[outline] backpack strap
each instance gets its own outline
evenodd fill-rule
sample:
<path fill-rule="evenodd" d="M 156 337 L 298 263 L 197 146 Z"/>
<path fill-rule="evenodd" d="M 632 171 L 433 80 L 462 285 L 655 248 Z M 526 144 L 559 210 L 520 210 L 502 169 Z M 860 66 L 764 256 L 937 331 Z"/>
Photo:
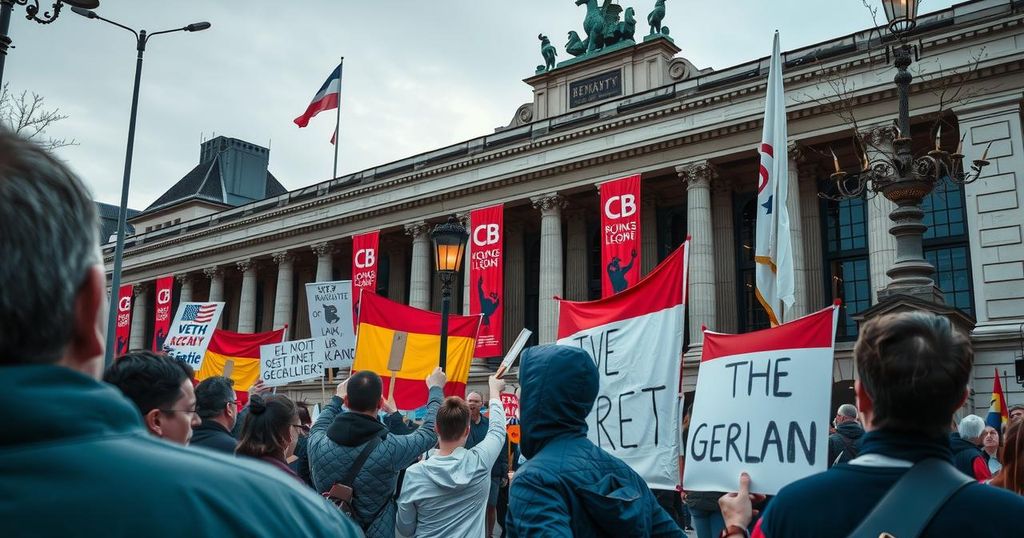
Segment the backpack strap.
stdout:
<path fill-rule="evenodd" d="M 916 463 L 895 483 L 855 530 L 850 534 L 848 538 L 876 538 L 883 532 L 901 538 L 914 538 L 918 537 L 940 509 L 955 493 L 974 481 L 947 462 L 936 458 L 929 458 Z"/>
<path fill-rule="evenodd" d="M 349 471 L 340 483 L 350 487 L 354 490 L 354 481 L 364 465 L 369 456 L 373 451 L 382 441 L 381 437 L 375 435 L 366 445 L 357 457 Z"/>

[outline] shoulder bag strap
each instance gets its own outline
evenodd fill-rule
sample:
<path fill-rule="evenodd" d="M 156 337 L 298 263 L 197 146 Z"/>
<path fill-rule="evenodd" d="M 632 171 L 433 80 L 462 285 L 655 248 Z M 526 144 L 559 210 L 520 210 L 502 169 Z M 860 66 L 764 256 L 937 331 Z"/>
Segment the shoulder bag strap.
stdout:
<path fill-rule="evenodd" d="M 949 463 L 940 459 L 930 458 L 918 462 L 899 479 L 852 533 L 848 538 L 878 538 L 883 531 L 898 538 L 917 538 L 941 507 L 958 491 L 974 481 L 959 471 Z"/>
<path fill-rule="evenodd" d="M 354 489 L 354 481 L 358 474 L 361 470 L 369 456 L 373 451 L 383 440 L 380 436 L 375 435 L 367 444 L 357 457 L 349 471 L 341 482 L 342 485 L 348 486 Z"/>

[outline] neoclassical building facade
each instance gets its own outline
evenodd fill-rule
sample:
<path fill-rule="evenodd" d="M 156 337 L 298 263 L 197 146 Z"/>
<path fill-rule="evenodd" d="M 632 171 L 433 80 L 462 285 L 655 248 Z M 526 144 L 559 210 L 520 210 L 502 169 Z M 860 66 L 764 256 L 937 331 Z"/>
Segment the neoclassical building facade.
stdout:
<path fill-rule="evenodd" d="M 225 300 L 224 328 L 246 332 L 289 326 L 292 339 L 310 335 L 303 288 L 307 282 L 350 277 L 352 235 L 381 230 L 378 293 L 420 308 L 440 309 L 440 291 L 433 267 L 429 232 L 433 224 L 499 202 L 504 204 L 505 335 L 514 336 L 523 326 L 535 332 L 534 344 L 553 342 L 556 328 L 555 296 L 582 301 L 600 296 L 599 183 L 635 173 L 642 174 L 642 271 L 646 273 L 689 236 L 691 241 L 684 378 L 686 391 L 695 385 L 703 326 L 728 333 L 766 328 L 768 320 L 753 296 L 754 205 L 768 57 L 717 71 L 697 69 L 670 40 L 661 37 L 531 76 L 524 81 L 534 88 L 534 101 L 518 108 L 510 125 L 478 138 L 225 210 L 214 206 L 173 218 L 173 207 L 133 218 L 137 233 L 126 240 L 123 281 L 136 284 L 131 346 L 144 348 L 152 329 L 152 284 L 159 275 L 176 275 L 175 300 Z M 943 124 L 940 142 L 948 148 L 962 141 L 965 163 L 985 156 L 991 163 L 980 180 L 963 186 L 945 182 L 926 200 L 925 256 L 936 266 L 935 279 L 947 300 L 976 320 L 973 411 L 985 412 L 995 371 L 1000 372 L 1010 404 L 1024 401 L 1013 371 L 1024 321 L 1024 187 L 1015 175 L 1024 171 L 1024 135 L 1020 115 L 1024 96 L 1024 11 L 1008 0 L 978 0 L 922 17 L 911 39 L 917 51 L 910 102 L 916 153 L 924 154 L 935 141 L 935 125 Z M 850 357 L 858 326 L 852 316 L 874 304 L 895 256 L 895 239 L 887 233 L 892 203 L 879 196 L 831 202 L 818 194 L 832 192 L 833 150 L 841 167 L 852 169 L 891 150 L 897 108 L 893 69 L 883 32 L 875 28 L 783 54 L 789 138 L 789 203 L 797 278 L 797 302 L 787 319 L 843 301 L 834 371 L 836 401 L 850 400 L 854 371 Z M 620 90 L 579 97 L 579 81 L 608 80 Z M 310 383 L 288 389 L 318 401 L 321 385 Z M 456 289 L 455 311 L 467 310 L 468 294 Z M 482 361 L 473 368 L 471 383 L 479 383 L 488 369 Z M 104 246 L 106 261 L 112 267 L 112 245 Z"/>

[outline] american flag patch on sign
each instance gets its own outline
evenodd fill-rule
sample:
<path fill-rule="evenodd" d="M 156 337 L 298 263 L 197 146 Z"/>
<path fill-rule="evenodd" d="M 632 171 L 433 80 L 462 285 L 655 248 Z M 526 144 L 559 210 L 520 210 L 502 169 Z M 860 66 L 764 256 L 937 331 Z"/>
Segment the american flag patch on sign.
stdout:
<path fill-rule="evenodd" d="M 214 304 L 191 304 L 186 306 L 182 316 L 182 321 L 190 321 L 198 323 L 207 323 L 211 321 L 218 305 Z"/>

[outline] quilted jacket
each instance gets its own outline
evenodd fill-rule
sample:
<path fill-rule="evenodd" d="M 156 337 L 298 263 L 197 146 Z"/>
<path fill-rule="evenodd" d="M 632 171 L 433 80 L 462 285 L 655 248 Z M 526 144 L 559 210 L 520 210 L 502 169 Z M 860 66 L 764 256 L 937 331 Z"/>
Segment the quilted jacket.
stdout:
<path fill-rule="evenodd" d="M 418 457 L 436 444 L 434 421 L 443 396 L 441 387 L 432 387 L 429 392 L 426 416 L 422 427 L 407 435 L 390 434 L 385 426 L 375 419 L 358 413 L 342 412 L 342 400 L 335 396 L 323 410 L 310 432 L 307 447 L 313 481 L 317 491 L 327 492 L 334 483 L 342 481 L 363 448 L 375 435 L 384 440 L 370 454 L 355 480 L 353 505 L 357 522 L 361 524 L 368 537 L 395 538 L 396 505 L 394 497 L 400 471 L 415 462 Z"/>
<path fill-rule="evenodd" d="M 597 368 L 588 353 L 577 347 L 550 345 L 527 349 L 522 358 L 520 412 L 522 437 L 521 448 L 528 461 L 520 467 L 511 484 L 507 528 L 508 537 L 589 536 L 684 536 L 683 532 L 662 508 L 642 478 L 623 462 L 593 444 L 587 437 L 587 417 L 593 407 L 598 391 L 599 381 Z"/>

